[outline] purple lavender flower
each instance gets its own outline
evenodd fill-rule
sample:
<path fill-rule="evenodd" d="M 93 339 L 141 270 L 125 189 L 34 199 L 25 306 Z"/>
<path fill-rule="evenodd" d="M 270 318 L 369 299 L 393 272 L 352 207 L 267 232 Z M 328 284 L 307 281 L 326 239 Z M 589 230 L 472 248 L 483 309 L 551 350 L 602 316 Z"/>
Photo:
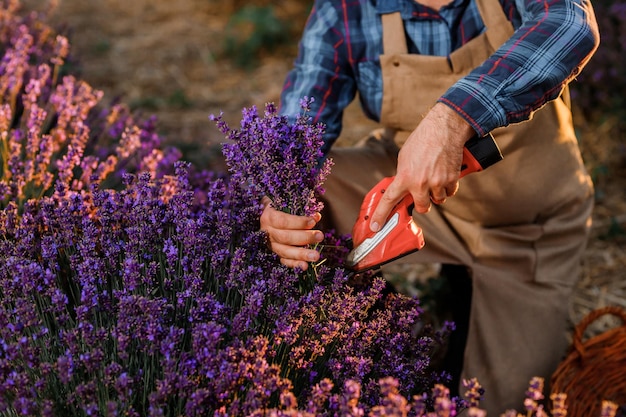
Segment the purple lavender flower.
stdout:
<path fill-rule="evenodd" d="M 440 384 L 436 384 L 433 389 L 432 393 L 432 397 L 434 402 L 434 410 L 437 414 L 437 416 L 444 417 L 453 417 L 457 415 L 456 404 L 450 399 L 450 393 L 448 388 Z"/>
<path fill-rule="evenodd" d="M 334 400 L 331 400 L 331 408 L 337 407 L 338 414 L 343 416 L 358 417 L 364 417 L 365 411 L 360 403 L 361 389 L 360 383 L 352 380 L 346 380 L 341 394 L 336 396 Z"/>
<path fill-rule="evenodd" d="M 468 407 L 478 407 L 482 398 L 484 391 L 482 387 L 476 378 L 471 379 L 462 381 L 463 385 L 467 390 L 465 393 L 465 399 L 466 397 Z"/>
<path fill-rule="evenodd" d="M 392 416 L 403 417 L 407 416 L 411 408 L 406 397 L 400 394 L 398 387 L 399 385 L 397 380 L 393 378 L 387 377 L 379 380 L 380 388 L 380 392 L 382 397 L 381 404 L 372 408 L 370 414 L 372 417 L 377 416 Z"/>
<path fill-rule="evenodd" d="M 485 410 L 480 409 L 476 407 L 470 407 L 467 411 L 468 417 L 486 417 L 487 414 Z"/>
<path fill-rule="evenodd" d="M 224 154 L 235 182 L 248 185 L 260 196 L 269 196 L 275 208 L 295 214 L 310 214 L 321 209 L 320 203 L 315 200 L 316 193 L 322 192 L 322 184 L 331 167 L 331 161 L 327 160 L 320 166 L 323 126 L 310 124 L 311 119 L 307 114 L 311 100 L 304 98 L 301 103 L 302 112 L 292 124 L 286 116 L 279 115 L 275 106 L 271 103 L 266 104 L 264 116 L 258 114 L 256 107 L 243 110 L 240 130 L 231 129 L 223 120 L 221 115 L 211 117 L 219 128 L 233 143 L 224 143 Z"/>
<path fill-rule="evenodd" d="M 616 403 L 609 401 L 604 400 L 606 401 L 602 401 L 601 413 L 601 417 L 615 417 L 617 413 L 618 407 Z"/>
<path fill-rule="evenodd" d="M 552 417 L 567 417 L 567 407 L 566 403 L 567 395 L 563 393 L 554 393 L 549 396 L 552 402 Z M 536 415 L 540 415 L 539 413 Z M 545 415 L 545 413 L 542 414 Z"/>
<path fill-rule="evenodd" d="M 55 178 L 60 178 L 70 190 L 86 189 L 92 182 L 92 176 L 99 181 L 106 179 L 113 185 L 125 171 L 147 170 L 159 178 L 181 156 L 180 151 L 171 149 L 159 149 L 160 139 L 155 133 L 155 122 L 151 119 L 139 124 L 121 105 L 109 112 L 101 112 L 97 109 L 103 94 L 72 75 L 58 79 L 59 68 L 69 55 L 69 43 L 65 37 L 49 35 L 54 31 L 37 18 L 42 14 L 34 12 L 24 17 L 12 13 L 14 7 L 6 6 L 7 10 L 3 16 L 4 55 L 0 63 L 0 133 L 4 146 L 0 149 L 2 164 L 0 182 L 3 200 L 13 199 L 21 206 L 30 199 L 52 194 Z M 121 131 L 106 129 L 107 125 L 121 126 Z M 112 137 L 104 132 L 117 134 Z"/>
<path fill-rule="evenodd" d="M 539 409 L 541 407 L 538 402 L 544 398 L 543 392 L 544 386 L 544 379 L 539 377 L 533 377 L 529 383 L 529 386 L 526 392 L 526 398 L 524 402 L 524 406 L 527 411 L 532 413 L 536 413 Z"/>

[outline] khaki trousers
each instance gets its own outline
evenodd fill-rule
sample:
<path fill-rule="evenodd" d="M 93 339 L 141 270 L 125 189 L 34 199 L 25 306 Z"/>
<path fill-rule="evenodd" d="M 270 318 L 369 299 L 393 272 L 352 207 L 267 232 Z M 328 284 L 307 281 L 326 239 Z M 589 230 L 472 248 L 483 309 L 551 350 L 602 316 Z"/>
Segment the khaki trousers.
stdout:
<path fill-rule="evenodd" d="M 587 239 L 593 202 L 589 181 L 583 179 L 581 191 L 559 205 L 549 216 L 532 223 L 489 226 L 450 213 L 444 205 L 434 206 L 428 214 L 414 214 L 415 221 L 423 229 L 426 242 L 424 249 L 395 262 L 412 263 L 445 263 L 468 266 L 472 280 L 472 296 L 468 336 L 464 354 L 462 379 L 477 377 L 486 391 L 482 405 L 490 415 L 499 415 L 507 409 L 521 409 L 528 383 L 533 376 L 544 377 L 547 385 L 551 374 L 565 354 L 568 343 L 566 333 L 569 329 L 569 302 L 574 286 L 580 275 L 580 259 Z M 363 198 L 369 189 L 384 177 L 394 175 L 398 148 L 382 129 L 374 132 L 354 147 L 333 149 L 329 155 L 336 162 L 325 186 L 323 221 L 326 227 L 332 227 L 340 233 L 350 233 Z M 462 179 L 459 194 L 466 187 L 465 180 L 471 177 L 478 183 L 491 174 L 487 170 Z M 498 207 L 492 207 L 493 211 L 502 210 L 505 218 L 508 204 L 505 196 Z"/>

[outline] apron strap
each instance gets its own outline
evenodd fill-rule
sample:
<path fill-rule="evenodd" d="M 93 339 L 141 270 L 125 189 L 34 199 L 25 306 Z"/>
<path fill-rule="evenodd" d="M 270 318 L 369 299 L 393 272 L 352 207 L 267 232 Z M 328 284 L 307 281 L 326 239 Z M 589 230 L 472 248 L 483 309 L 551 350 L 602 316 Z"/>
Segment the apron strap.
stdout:
<path fill-rule="evenodd" d="M 504 44 L 511 36 L 514 31 L 513 25 L 511 23 L 507 18 L 501 5 L 498 0 L 476 0 L 477 7 L 486 29 L 486 35 L 490 45 L 494 51 Z"/>
<path fill-rule="evenodd" d="M 382 13 L 381 18 L 383 33 L 383 53 L 387 55 L 398 54 L 407 54 L 408 50 L 401 13 L 397 10 L 396 12 L 383 14 Z"/>

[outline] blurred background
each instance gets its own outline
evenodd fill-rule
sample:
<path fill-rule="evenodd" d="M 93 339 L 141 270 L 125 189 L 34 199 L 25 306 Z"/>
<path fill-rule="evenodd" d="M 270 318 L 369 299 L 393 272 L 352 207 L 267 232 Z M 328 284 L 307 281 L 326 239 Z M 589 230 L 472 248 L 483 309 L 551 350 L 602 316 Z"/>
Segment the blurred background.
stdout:
<path fill-rule="evenodd" d="M 242 108 L 278 101 L 283 81 L 297 53 L 297 43 L 313 0 L 284 0 L 276 3 L 268 0 L 231 1 L 205 0 L 57 0 L 51 15 L 54 25 L 69 38 L 78 73 L 87 82 L 104 92 L 104 103 L 121 99 L 137 112 L 158 116 L 160 131 L 166 141 L 180 148 L 193 163 L 209 163 L 222 136 L 208 119 L 208 115 L 223 112 L 225 119 L 233 125 L 239 122 Z M 595 0 L 594 5 L 601 34 L 601 47 L 572 86 L 576 128 L 585 160 L 596 185 L 596 205 L 593 233 L 584 261 L 585 273 L 574 303 L 572 317 L 576 321 L 591 310 L 607 305 L 626 305 L 626 61 L 623 56 L 626 46 L 626 0 Z M 357 104 L 349 107 L 345 115 L 345 132 L 340 144 L 348 144 L 366 134 L 375 124 L 363 118 Z M 424 270 L 398 271 L 408 277 L 406 291 L 428 291 L 424 284 Z M 26 7 L 42 7 L 43 0 L 22 1 Z M 607 322 L 598 324 L 596 328 L 612 326 L 608 317 Z"/>

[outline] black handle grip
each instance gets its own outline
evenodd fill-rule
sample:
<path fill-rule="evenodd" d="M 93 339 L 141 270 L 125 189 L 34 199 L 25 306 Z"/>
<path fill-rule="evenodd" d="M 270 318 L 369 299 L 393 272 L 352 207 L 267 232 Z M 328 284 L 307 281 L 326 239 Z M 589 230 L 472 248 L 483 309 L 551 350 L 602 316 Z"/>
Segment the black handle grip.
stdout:
<path fill-rule="evenodd" d="M 465 143 L 465 147 L 471 156 L 480 167 L 480 169 L 474 169 L 471 171 L 475 171 L 485 169 L 494 164 L 502 160 L 503 158 L 502 154 L 491 133 L 490 133 L 482 137 L 475 136 Z M 468 167 L 474 163 L 474 161 L 465 161 L 466 154 L 464 153 L 463 165 L 461 170 L 465 171 Z"/>

